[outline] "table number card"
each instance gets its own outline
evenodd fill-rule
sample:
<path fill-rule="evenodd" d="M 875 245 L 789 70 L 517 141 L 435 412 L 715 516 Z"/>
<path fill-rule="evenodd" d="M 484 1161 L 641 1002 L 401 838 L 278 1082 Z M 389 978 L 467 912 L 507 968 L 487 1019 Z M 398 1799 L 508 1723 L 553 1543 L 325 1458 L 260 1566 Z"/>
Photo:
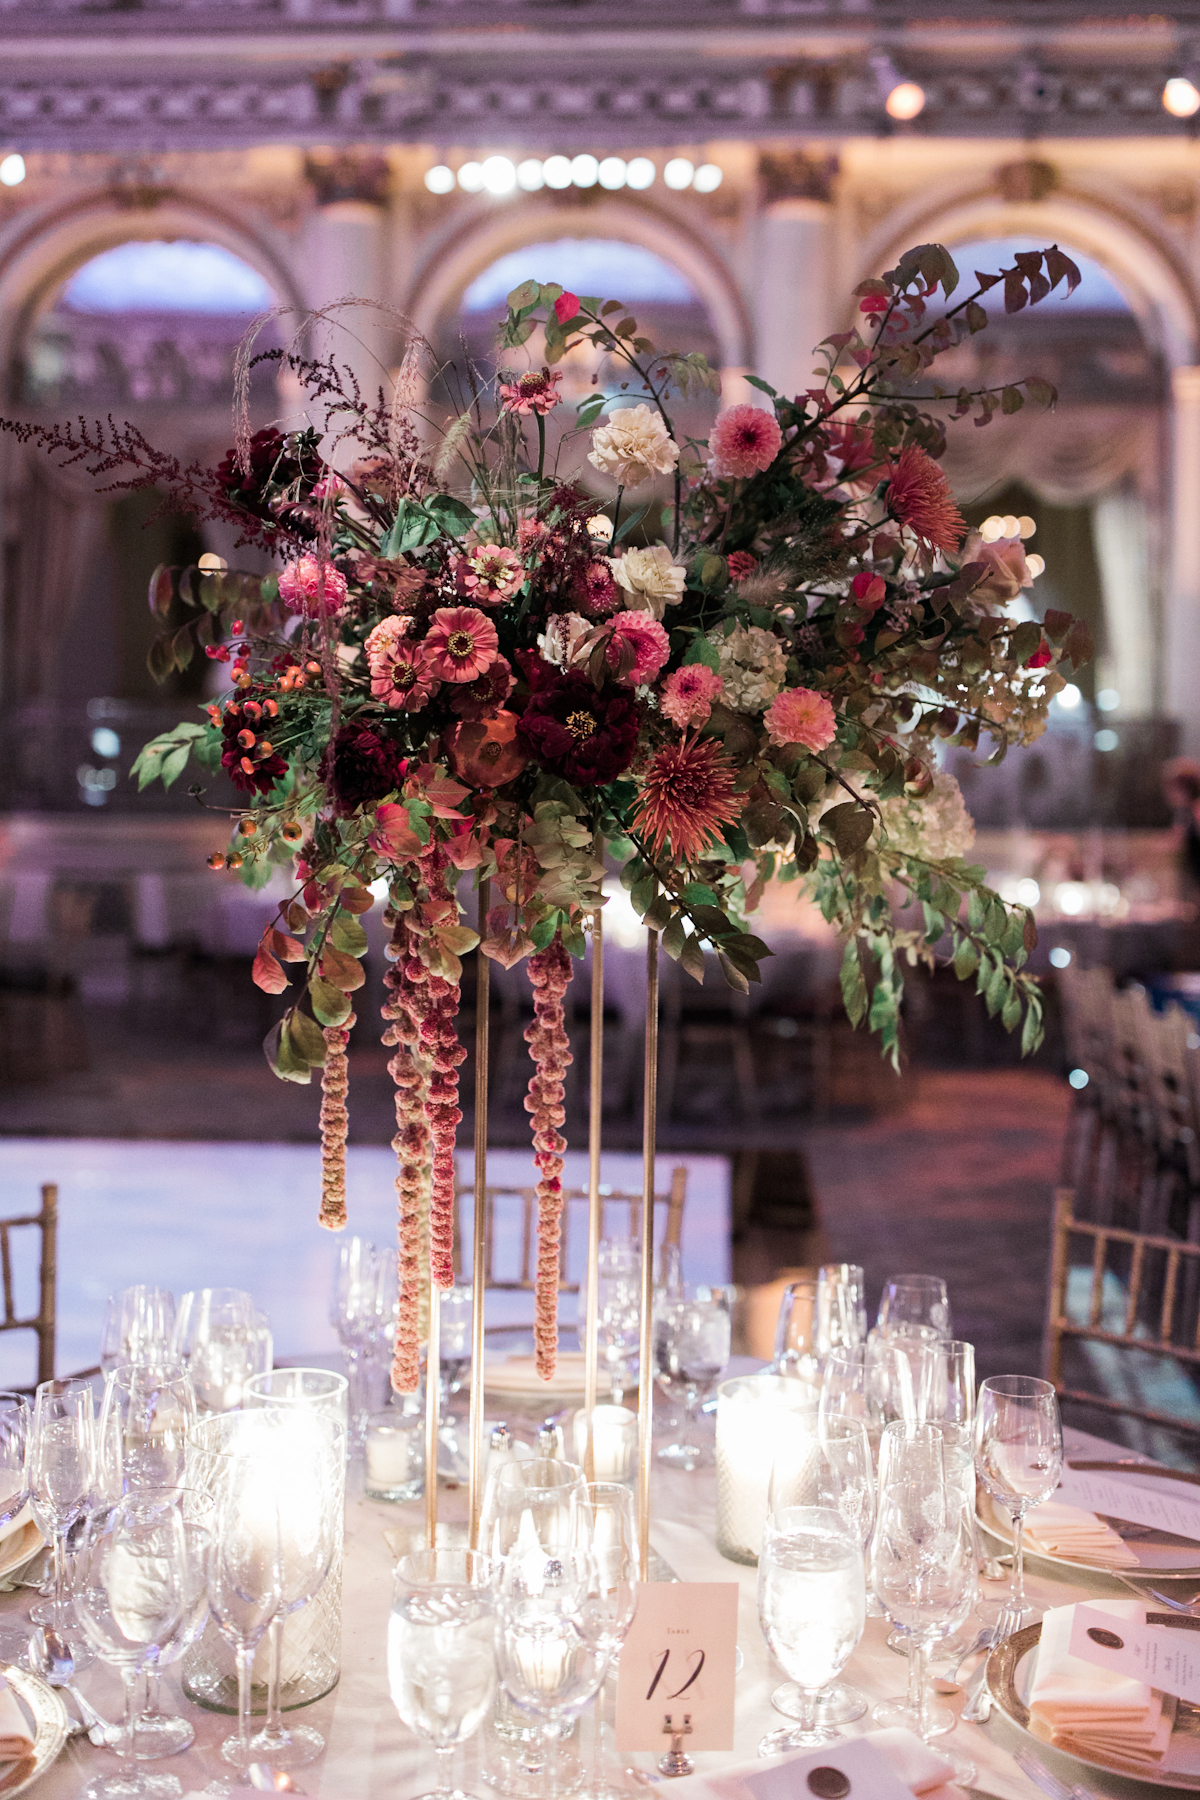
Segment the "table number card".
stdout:
<path fill-rule="evenodd" d="M 1200 1704 L 1200 1631 L 1144 1624 L 1120 1619 L 1098 1607 L 1080 1603 L 1075 1606 L 1069 1645 L 1070 1654 L 1116 1674 L 1125 1676 L 1192 1704 Z"/>
<path fill-rule="evenodd" d="M 733 1583 L 695 1583 L 663 1582 L 638 1585 L 636 1613 L 619 1657 L 616 1714 L 616 1747 L 622 1751 L 667 1751 L 671 1741 L 664 1724 L 668 1716 L 681 1732 L 685 1716 L 690 1727 L 682 1741 L 686 1752 L 730 1750 L 733 1746 L 738 1587 Z"/>

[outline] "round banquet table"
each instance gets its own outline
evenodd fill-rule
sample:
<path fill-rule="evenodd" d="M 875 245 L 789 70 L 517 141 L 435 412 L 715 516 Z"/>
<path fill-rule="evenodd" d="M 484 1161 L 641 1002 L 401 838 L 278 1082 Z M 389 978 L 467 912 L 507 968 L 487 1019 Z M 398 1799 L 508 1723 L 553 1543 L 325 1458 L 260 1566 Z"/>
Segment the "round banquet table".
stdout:
<path fill-rule="evenodd" d="M 351 1497 L 360 1478 L 354 1470 L 347 1501 L 341 1680 L 331 1694 L 295 1715 L 320 1728 L 329 1746 L 323 1760 L 293 1773 L 298 1789 L 321 1800 L 400 1800 L 426 1793 L 434 1782 L 433 1756 L 401 1723 L 388 1694 L 385 1639 L 395 1550 L 423 1542 L 423 1501 L 399 1506 Z M 720 1557 L 714 1543 L 716 1480 L 713 1468 L 685 1473 L 659 1466 L 654 1473 L 652 1543 L 681 1580 L 736 1582 L 739 1589 L 739 1644 L 745 1660 L 737 1685 L 735 1750 L 695 1756 L 698 1774 L 752 1760 L 762 1733 L 785 1722 L 770 1707 L 770 1694 L 782 1677 L 769 1655 L 756 1616 L 756 1572 Z M 987 1727 L 960 1723 L 944 1742 L 977 1764 L 976 1789 L 1002 1800 L 1026 1800 L 1039 1793 L 1012 1761 L 1012 1752 L 1029 1741 L 994 1708 Z M 195 1723 L 197 1742 L 186 1754 L 144 1766 L 178 1773 L 186 1795 L 200 1792 L 215 1775 L 229 1775 L 218 1751 L 233 1722 L 226 1716 L 204 1712 L 183 1699 L 172 1673 L 164 1672 L 161 1685 L 164 1708 L 184 1711 Z M 903 1693 L 908 1665 L 886 1647 L 887 1620 L 868 1619 L 864 1637 L 844 1673 L 874 1701 Z M 75 1800 L 89 1778 L 116 1765 L 113 1753 L 94 1748 L 85 1736 L 72 1739 L 57 1762 L 31 1791 L 40 1800 Z M 1067 1581 L 1050 1564 L 1029 1559 L 1026 1583 L 1039 1610 L 1106 1593 L 1128 1595 L 1129 1590 L 1104 1575 Z M 1068 1783 L 1120 1799 L 1170 1792 L 1136 1780 L 1100 1774 L 1040 1745 L 1030 1746 L 1042 1762 Z M 98 1665 L 80 1675 L 80 1688 L 109 1718 L 120 1716 L 119 1686 L 112 1672 Z M 479 1800 L 489 1800 L 493 1792 L 480 1778 L 480 1754 L 488 1742 L 487 1728 L 460 1752 L 458 1783 Z M 441 1517 L 450 1533 L 465 1514 L 465 1491 L 443 1490 Z M 1067 1432 L 1067 1452 L 1111 1454 L 1114 1448 L 1081 1432 Z M 22 1587 L 0 1597 L 6 1615 L 27 1609 L 33 1591 Z M 584 1765 L 590 1764 L 590 1713 L 581 1724 Z M 625 1762 L 650 1772 L 655 1756 L 625 1757 Z M 844 1730 L 848 1737 L 872 1729 L 869 1716 Z M 958 1788 L 937 1789 L 931 1800 L 953 1800 Z M 948 1703 L 961 1710 L 961 1693 Z"/>

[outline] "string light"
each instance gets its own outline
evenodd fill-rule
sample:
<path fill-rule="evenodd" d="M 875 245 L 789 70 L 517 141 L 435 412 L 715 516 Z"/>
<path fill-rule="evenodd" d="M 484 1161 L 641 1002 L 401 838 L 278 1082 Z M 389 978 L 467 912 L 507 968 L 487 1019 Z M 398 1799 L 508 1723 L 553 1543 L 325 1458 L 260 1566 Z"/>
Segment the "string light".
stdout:
<path fill-rule="evenodd" d="M 6 154 L 0 162 L 0 183 L 9 187 L 19 185 L 26 177 L 26 165 L 24 159 L 18 152 Z"/>
<path fill-rule="evenodd" d="M 448 165 L 435 165 L 426 171 L 424 178 L 425 187 L 430 192 L 437 195 L 442 195 L 452 192 L 455 186 L 455 176 L 453 171 Z"/>
<path fill-rule="evenodd" d="M 636 192 L 651 188 L 658 176 L 658 166 L 648 157 L 640 156 L 627 160 L 617 156 L 595 157 L 587 152 L 570 157 L 558 153 L 545 159 L 525 158 L 516 164 L 505 155 L 490 155 L 481 162 L 473 159 L 461 164 L 457 171 L 442 162 L 426 170 L 423 179 L 426 190 L 441 197 L 457 190 L 473 195 L 484 192 L 501 198 L 517 190 L 533 194 L 545 188 L 560 191 L 573 187 L 584 190 L 598 185 L 611 193 L 626 187 Z M 675 192 L 691 189 L 698 194 L 712 194 L 723 184 L 724 172 L 719 164 L 708 162 L 695 166 L 688 157 L 673 157 L 663 166 L 663 181 Z M 0 180 L 11 186 L 25 177 L 24 161 L 14 154 L 0 160 Z"/>
<path fill-rule="evenodd" d="M 923 111 L 926 101 L 925 91 L 916 83 L 904 80 L 891 89 L 885 102 L 885 109 L 890 117 L 898 121 L 909 121 L 916 118 Z"/>
<path fill-rule="evenodd" d="M 1162 105 L 1167 112 L 1176 118 L 1190 118 L 1200 110 L 1200 90 L 1188 77 L 1179 76 L 1168 79 L 1164 86 L 1162 94 Z"/>

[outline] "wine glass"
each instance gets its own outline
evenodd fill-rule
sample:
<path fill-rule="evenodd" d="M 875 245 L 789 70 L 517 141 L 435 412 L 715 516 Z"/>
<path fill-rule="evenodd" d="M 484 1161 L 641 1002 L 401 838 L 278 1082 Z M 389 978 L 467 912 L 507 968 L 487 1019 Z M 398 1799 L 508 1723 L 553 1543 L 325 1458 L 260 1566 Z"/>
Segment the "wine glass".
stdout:
<path fill-rule="evenodd" d="M 455 1748 L 479 1731 L 496 1691 L 495 1564 L 489 1558 L 468 1550 L 426 1550 L 402 1557 L 395 1570 L 393 1607 L 388 1626 L 388 1674 L 390 1695 L 404 1725 L 433 1746 L 438 1765 L 438 1785 L 424 1800 L 466 1800 L 452 1785 L 451 1769 Z"/>
<path fill-rule="evenodd" d="M 508 1697 L 540 1723 L 548 1755 L 537 1776 L 537 1792 L 549 1800 L 575 1788 L 574 1776 L 563 1782 L 558 1750 L 563 1733 L 597 1692 L 609 1661 L 609 1635 L 604 1622 L 589 1615 L 584 1604 L 592 1582 L 591 1556 L 585 1551 L 569 1551 L 534 1565 L 518 1554 L 505 1558 L 498 1582 L 496 1647 L 498 1676 Z"/>
<path fill-rule="evenodd" d="M 819 1344 L 819 1281 L 806 1278 L 789 1283 L 784 1289 L 776 1328 L 774 1360 L 765 1372 L 794 1377 L 814 1383 L 819 1379 L 821 1364 Z"/>
<path fill-rule="evenodd" d="M 1063 1456 L 1062 1433 L 1056 1392 L 1051 1382 L 1028 1376 L 989 1377 L 980 1388 L 976 1418 L 976 1469 L 989 1494 L 1011 1514 L 1013 1534 L 1013 1575 L 1007 1607 L 1009 1629 L 1014 1630 L 1033 1614 L 1024 1587 L 1023 1534 L 1026 1512 L 1054 1494 L 1061 1477 Z"/>
<path fill-rule="evenodd" d="M 187 1437 L 198 1416 L 192 1380 L 181 1361 L 169 1361 L 162 1364 L 122 1364 L 112 1369 L 106 1381 L 98 1432 L 99 1487 L 111 1499 L 139 1489 L 167 1489 L 182 1483 Z"/>
<path fill-rule="evenodd" d="M 928 1331 L 932 1336 L 949 1339 L 953 1334 L 947 1288 L 944 1280 L 935 1276 L 920 1274 L 903 1274 L 889 1278 L 884 1284 L 877 1317 L 877 1328 L 881 1334 L 888 1335 L 896 1331 Z"/>
<path fill-rule="evenodd" d="M 817 1353 L 823 1361 L 832 1350 L 862 1342 L 866 1335 L 865 1276 L 861 1266 L 839 1263 L 822 1265 L 818 1270 L 816 1303 L 817 1323 Z"/>
<path fill-rule="evenodd" d="M 280 1769 L 302 1766 L 323 1753 L 326 1743 L 321 1733 L 310 1725 L 284 1724 L 281 1699 L 283 1636 L 286 1619 L 313 1601 L 329 1573 L 334 1553 L 338 1510 L 333 1501 L 333 1491 L 344 1478 L 346 1454 L 345 1430 L 342 1424 L 309 1408 L 295 1415 L 289 1406 L 277 1420 L 284 1429 L 278 1443 L 262 1453 L 270 1456 L 279 1493 L 289 1494 L 280 1603 L 268 1626 L 270 1662 L 267 1723 L 250 1741 L 254 1759 Z"/>
<path fill-rule="evenodd" d="M 74 1609 L 67 1592 L 66 1540 L 69 1530 L 81 1518 L 92 1502 L 97 1472 L 97 1454 L 93 1392 L 88 1380 L 71 1379 L 46 1381 L 36 1388 L 30 1442 L 30 1484 L 33 1515 L 42 1533 L 51 1540 L 53 1556 L 53 1592 L 51 1600 L 37 1602 L 29 1614 L 34 1624 L 51 1625 L 72 1651 L 77 1668 L 88 1666 L 95 1658 L 76 1628 Z"/>
<path fill-rule="evenodd" d="M 808 1415 L 789 1415 L 781 1422 L 782 1440 L 775 1454 L 767 1499 L 771 1514 L 793 1506 L 821 1506 L 837 1511 L 865 1554 L 875 1519 L 875 1488 L 874 1459 L 864 1424 L 853 1418 L 830 1416 L 822 1424 L 816 1408 Z M 827 1687 L 817 1709 L 820 1725 L 840 1725 L 865 1716 L 868 1702 L 860 1690 L 838 1681 Z M 772 1695 L 772 1705 L 786 1716 L 801 1720 L 805 1715 L 805 1699 L 794 1681 L 781 1684 Z"/>
<path fill-rule="evenodd" d="M 356 1236 L 340 1245 L 330 1316 L 345 1353 L 349 1392 L 348 1397 L 352 1452 L 361 1451 L 368 1417 L 386 1405 L 386 1363 L 391 1354 L 396 1303 L 396 1267 L 394 1257 L 382 1254 L 371 1242 Z"/>
<path fill-rule="evenodd" d="M 100 1363 L 105 1374 L 122 1365 L 147 1362 L 164 1363 L 171 1360 L 176 1314 L 174 1294 L 164 1288 L 136 1284 L 110 1296 L 107 1301 L 101 1336 Z"/>
<path fill-rule="evenodd" d="M 838 1511 L 822 1506 L 797 1506 L 772 1513 L 767 1520 L 759 1563 L 758 1596 L 760 1623 L 769 1648 L 796 1685 L 801 1702 L 799 1727 L 772 1730 L 759 1743 L 760 1756 L 823 1745 L 839 1734 L 817 1720 L 822 1694 L 842 1669 L 859 1642 L 865 1625 L 866 1592 L 862 1546 Z"/>
<path fill-rule="evenodd" d="M 721 1288 L 701 1288 L 694 1298 L 661 1304 L 654 1317 L 654 1372 L 661 1390 L 673 1399 L 683 1399 L 682 1441 L 660 1447 L 658 1458 L 688 1471 L 712 1460 L 710 1449 L 699 1440 L 698 1407 L 715 1392 L 729 1361 L 731 1346 L 731 1324 L 728 1294 Z"/>
<path fill-rule="evenodd" d="M 931 1704 L 926 1677 L 928 1653 L 934 1641 L 959 1629 L 975 1602 L 977 1577 L 968 1476 L 969 1460 L 961 1432 L 956 1427 L 933 1422 L 910 1427 L 899 1421 L 886 1428 L 881 1449 L 877 1520 L 872 1546 L 872 1584 L 894 1625 L 910 1639 L 908 1699 L 881 1702 L 872 1713 L 879 1725 L 905 1725 L 926 1741 L 953 1729 L 957 1720 L 951 1710 Z M 942 1750 L 954 1767 L 954 1781 L 969 1783 L 975 1779 L 973 1766 Z"/>
<path fill-rule="evenodd" d="M 285 1587 L 282 1532 L 279 1508 L 279 1487 L 269 1457 L 227 1451 L 211 1459 L 216 1508 L 208 1564 L 207 1597 L 216 1625 L 234 1652 L 237 1670 L 238 1728 L 221 1746 L 222 1756 L 241 1771 L 244 1786 L 248 1784 L 247 1768 L 253 1756 L 250 1746 L 251 1665 L 256 1648 L 282 1603 Z"/>
<path fill-rule="evenodd" d="M 92 1514 L 81 1546 L 75 1605 L 84 1631 L 95 1652 L 120 1672 L 124 1685 L 125 1707 L 119 1771 L 113 1776 L 95 1776 L 84 1790 L 85 1800 L 175 1800 L 183 1791 L 178 1777 L 140 1771 L 134 1754 L 138 1683 L 141 1673 L 155 1664 L 161 1649 L 177 1632 L 184 1618 L 188 1560 L 203 1555 L 208 1536 L 195 1526 L 189 1540 L 176 1492 L 146 1490 L 124 1496 L 117 1504 Z"/>
<path fill-rule="evenodd" d="M 611 1401 L 619 1405 L 633 1381 L 633 1366 L 639 1354 L 641 1307 L 641 1259 L 639 1245 L 631 1239 L 605 1239 L 599 1244 L 597 1258 L 597 1327 L 599 1360 L 609 1385 Z M 579 1297 L 578 1330 L 582 1344 L 586 1323 L 586 1284 L 582 1284 Z"/>
<path fill-rule="evenodd" d="M 158 1680 L 162 1668 L 179 1663 L 202 1634 L 208 1621 L 207 1568 L 215 1506 L 211 1495 L 192 1488 L 177 1487 L 173 1491 L 181 1508 L 188 1548 L 183 1574 L 183 1608 L 178 1628 L 160 1645 L 157 1660 L 145 1672 L 145 1705 L 136 1718 L 134 1730 L 134 1755 L 137 1760 L 151 1760 L 184 1752 L 196 1740 L 193 1725 L 181 1715 L 161 1711 L 158 1702 Z"/>
<path fill-rule="evenodd" d="M 586 1546 L 588 1526 L 586 1514 L 587 1486 L 581 1467 L 557 1458 L 530 1458 L 498 1464 L 489 1478 L 480 1514 L 479 1545 L 483 1553 L 500 1559 L 516 1552 L 527 1560 L 552 1558 Z"/>
<path fill-rule="evenodd" d="M 199 1411 L 213 1413 L 230 1411 L 241 1405 L 244 1382 L 251 1375 L 269 1368 L 272 1360 L 269 1329 L 264 1332 L 264 1317 L 256 1312 L 252 1297 L 242 1289 L 216 1288 L 185 1293 L 180 1300 L 174 1338 L 175 1354 L 184 1362 L 192 1379 Z"/>
<path fill-rule="evenodd" d="M 605 1679 L 621 1649 L 635 1613 L 638 1566 L 638 1545 L 632 1492 L 616 1482 L 592 1482 L 587 1486 L 587 1506 L 591 1521 L 591 1585 L 582 1610 L 589 1633 L 608 1655 L 596 1697 L 592 1786 L 586 1790 L 585 1800 L 619 1800 L 618 1792 L 603 1779 Z"/>

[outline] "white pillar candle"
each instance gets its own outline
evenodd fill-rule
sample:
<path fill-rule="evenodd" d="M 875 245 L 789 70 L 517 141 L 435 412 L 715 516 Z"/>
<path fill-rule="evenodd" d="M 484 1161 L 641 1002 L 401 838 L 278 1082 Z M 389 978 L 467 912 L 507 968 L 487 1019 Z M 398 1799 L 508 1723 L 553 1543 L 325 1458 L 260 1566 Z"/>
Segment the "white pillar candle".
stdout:
<path fill-rule="evenodd" d="M 811 1393 L 806 1383 L 768 1374 L 731 1380 L 719 1387 L 716 1430 L 716 1457 L 718 1484 L 717 1546 L 721 1554 L 734 1561 L 755 1565 L 758 1560 L 768 1509 L 768 1493 L 778 1436 L 777 1426 L 781 1412 L 791 1414 L 811 1408 Z"/>
<path fill-rule="evenodd" d="M 407 1425 L 386 1417 L 368 1420 L 365 1441 L 365 1486 L 368 1496 L 380 1498 L 411 1498 L 421 1491 L 423 1484 L 423 1445 L 421 1424 Z"/>
<path fill-rule="evenodd" d="M 597 1482 L 624 1482 L 631 1478 L 635 1468 L 637 1452 L 637 1414 L 627 1408 L 611 1404 L 601 1404 L 592 1409 L 594 1477 Z M 577 1463 L 584 1463 L 587 1438 L 587 1414 L 585 1409 L 579 1409 L 574 1416 L 573 1431 Z"/>

